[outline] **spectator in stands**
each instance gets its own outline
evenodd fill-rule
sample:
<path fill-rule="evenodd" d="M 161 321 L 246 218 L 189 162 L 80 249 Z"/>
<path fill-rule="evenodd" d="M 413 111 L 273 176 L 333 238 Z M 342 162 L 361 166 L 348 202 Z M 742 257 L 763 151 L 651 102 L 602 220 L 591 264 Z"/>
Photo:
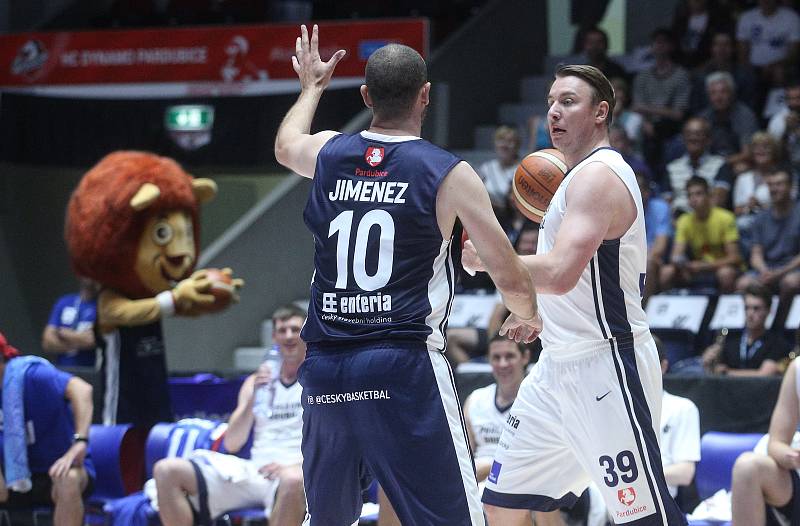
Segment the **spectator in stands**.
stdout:
<path fill-rule="evenodd" d="M 743 146 L 749 143 L 752 136 L 759 128 L 758 120 L 754 112 L 746 105 L 736 100 L 736 87 L 734 77 L 729 72 L 715 72 L 706 76 L 705 87 L 710 105 L 697 115 L 707 120 L 711 128 L 711 140 L 709 148 L 710 152 L 728 158 L 728 162 L 735 162 L 734 156 L 739 156 Z"/>
<path fill-rule="evenodd" d="M 775 70 L 796 64 L 800 42 L 800 18 L 792 8 L 779 5 L 779 0 L 759 0 L 757 6 L 741 14 L 738 21 L 736 35 L 739 48 L 739 61 L 754 66 L 759 72 L 761 81 L 766 83 L 775 82 Z"/>
<path fill-rule="evenodd" d="M 750 265 L 753 270 L 742 276 L 736 287 L 742 292 L 753 284 L 759 284 L 768 288 L 771 294 L 778 293 L 780 298 L 779 314 L 776 318 L 776 323 L 780 326 L 795 294 L 800 293 L 800 204 L 791 198 L 791 181 L 787 171 L 781 170 L 766 176 L 766 184 L 769 190 L 771 204 L 769 208 L 760 212 L 755 218 L 752 227 L 750 259 Z"/>
<path fill-rule="evenodd" d="M 56 362 L 58 366 L 83 366 L 94 367 L 96 359 L 94 328 L 97 315 L 96 310 L 99 285 L 91 279 L 81 277 L 79 292 L 65 295 L 59 298 L 52 309 L 49 319 L 42 335 L 42 347 L 46 352 L 59 353 Z"/>
<path fill-rule="evenodd" d="M 499 126 L 495 132 L 494 137 L 494 144 L 495 158 L 480 165 L 477 171 L 489 194 L 495 214 L 501 219 L 507 216 L 509 211 L 507 207 L 507 198 L 519 159 L 520 139 L 516 130 L 507 126 Z"/>
<path fill-rule="evenodd" d="M 642 115 L 630 109 L 630 92 L 628 82 L 624 79 L 619 77 L 609 79 L 614 89 L 615 99 L 615 106 L 613 110 L 613 126 L 622 127 L 625 132 L 627 137 L 631 144 L 631 150 L 638 155 L 642 155 L 643 129 L 644 120 Z"/>
<path fill-rule="evenodd" d="M 714 185 L 716 176 L 725 163 L 725 159 L 721 156 L 710 153 L 709 149 L 711 137 L 709 122 L 702 118 L 695 117 L 687 120 L 683 127 L 682 137 L 687 153 L 666 165 L 667 182 L 669 186 L 665 195 L 670 202 L 672 209 L 677 213 L 686 212 L 689 207 L 687 196 L 687 182 L 693 177 L 700 177 L 708 182 L 709 186 Z"/>
<path fill-rule="evenodd" d="M 609 128 L 609 139 L 610 145 L 620 153 L 625 161 L 629 164 L 635 173 L 643 173 L 649 180 L 653 180 L 653 174 L 650 168 L 647 164 L 633 149 L 632 144 L 624 128 L 615 124 Z"/>
<path fill-rule="evenodd" d="M 786 87 L 785 92 L 785 104 L 770 120 L 768 126 L 768 132 L 783 144 L 789 160 L 796 171 L 800 166 L 800 82 L 795 82 Z"/>
<path fill-rule="evenodd" d="M 716 374 L 725 374 L 733 376 L 769 376 L 778 374 L 778 363 L 789 355 L 791 345 L 776 331 L 767 331 L 766 321 L 770 311 L 772 296 L 768 289 L 760 285 L 750 285 L 743 293 L 745 313 L 745 328 L 739 337 L 728 336 L 708 347 L 703 353 L 703 363 L 707 371 Z"/>
<path fill-rule="evenodd" d="M 751 214 L 769 206 L 770 202 L 769 190 L 766 184 L 766 177 L 777 171 L 787 169 L 782 164 L 782 152 L 781 143 L 767 132 L 758 132 L 752 136 L 750 144 L 750 169 L 738 175 L 733 186 L 733 193 L 732 197 L 734 212 L 738 215 Z"/>
<path fill-rule="evenodd" d="M 645 215 L 645 223 L 648 253 L 647 276 L 642 300 L 645 304 L 650 296 L 658 292 L 660 269 L 665 260 L 672 231 L 671 211 L 668 203 L 653 194 L 650 181 L 643 173 L 635 172 L 641 194 Z"/>
<path fill-rule="evenodd" d="M 231 415 L 224 438 L 224 447 L 233 454 L 243 448 L 252 430 L 253 443 L 249 460 L 216 452 L 196 450 L 189 458 L 167 458 L 156 463 L 153 471 L 158 493 L 159 515 L 164 526 L 189 526 L 195 523 L 195 516 L 204 525 L 230 509 L 264 506 L 271 525 L 301 524 L 305 513 L 305 500 L 301 462 L 302 412 L 301 400 L 302 388 L 297 381 L 297 371 L 305 357 L 306 347 L 299 334 L 306 316 L 305 311 L 293 306 L 278 308 L 273 315 L 273 339 L 283 359 L 277 375 L 265 364 L 247 378 L 240 389 L 237 407 Z"/>
<path fill-rule="evenodd" d="M 0 510 L 25 509 L 54 506 L 53 523 L 60 526 L 79 526 L 83 524 L 84 512 L 83 499 L 93 492 L 95 470 L 88 452 L 88 435 L 93 414 L 92 387 L 85 381 L 57 369 L 47 361 L 33 356 L 19 357 L 18 351 L 7 342 L 0 332 L 0 376 L 4 388 L 1 418 L 3 432 L 0 438 L 5 455 L 3 461 L 4 469 L 0 471 Z M 27 460 L 22 459 L 23 448 L 27 448 Z"/>
<path fill-rule="evenodd" d="M 692 176 L 686 184 L 689 204 L 692 210 L 680 216 L 677 222 L 675 237 L 669 264 L 663 266 L 660 275 L 661 290 L 665 290 L 678 286 L 716 286 L 721 293 L 733 293 L 739 272 L 740 258 L 738 243 L 739 237 L 733 212 L 711 205 L 708 182 L 704 177 Z"/>
<path fill-rule="evenodd" d="M 706 87 L 706 76 L 716 72 L 726 72 L 731 74 L 735 81 L 736 99 L 747 105 L 755 112 L 758 108 L 757 104 L 756 89 L 757 79 L 756 74 L 752 66 L 738 62 L 736 58 L 736 47 L 734 37 L 729 32 L 718 32 L 713 35 L 711 43 L 711 52 L 709 60 L 704 64 L 697 68 L 692 76 L 691 111 L 695 113 L 700 111 L 709 105 Z"/>
<path fill-rule="evenodd" d="M 679 44 L 679 50 L 682 56 L 682 62 L 686 67 L 693 68 L 705 62 L 709 58 L 712 38 L 715 33 L 722 31 L 732 31 L 733 23 L 729 11 L 719 8 L 715 0 L 685 0 L 677 4 L 673 17 L 672 30 Z"/>
<path fill-rule="evenodd" d="M 577 63 L 587 64 L 598 68 L 609 79 L 617 77 L 627 78 L 628 74 L 623 67 L 609 58 L 607 54 L 609 44 L 606 32 L 596 26 L 585 29 L 583 35 L 582 56 L 578 57 Z"/>
<path fill-rule="evenodd" d="M 675 41 L 671 31 L 661 28 L 652 33 L 652 52 L 655 62 L 653 67 L 638 74 L 635 78 L 633 88 L 633 110 L 641 114 L 645 120 L 644 130 L 645 136 L 645 157 L 651 166 L 657 166 L 661 163 L 663 143 L 678 132 L 689 105 L 690 91 L 690 78 L 688 72 L 674 62 Z"/>
<path fill-rule="evenodd" d="M 766 524 L 767 513 L 766 506 L 772 506 L 783 518 L 782 524 L 796 523 L 800 499 L 797 470 L 800 469 L 800 451 L 792 446 L 793 437 L 800 421 L 800 396 L 798 392 L 798 367 L 799 362 L 796 358 L 790 365 L 782 381 L 777 402 L 770 421 L 767 455 L 750 452 L 743 453 L 734 464 L 732 479 L 732 526 L 762 526 Z"/>

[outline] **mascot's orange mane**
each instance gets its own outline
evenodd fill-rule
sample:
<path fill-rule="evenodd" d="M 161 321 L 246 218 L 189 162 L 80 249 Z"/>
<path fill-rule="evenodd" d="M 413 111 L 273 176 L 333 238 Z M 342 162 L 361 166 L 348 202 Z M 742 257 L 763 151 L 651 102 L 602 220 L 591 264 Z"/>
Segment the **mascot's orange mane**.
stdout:
<path fill-rule="evenodd" d="M 146 221 L 154 215 L 175 210 L 186 210 L 193 220 L 195 252 L 199 253 L 199 232 L 198 203 L 192 188 L 192 178 L 173 160 L 145 152 L 119 151 L 106 156 L 83 177 L 70 199 L 67 210 L 65 233 L 73 267 L 77 274 L 91 278 L 132 298 L 153 297 L 153 292 L 146 289 L 134 270 L 137 249 Z M 144 183 L 152 183 L 160 189 L 160 195 L 154 204 L 138 212 L 131 206 L 131 200 Z"/>

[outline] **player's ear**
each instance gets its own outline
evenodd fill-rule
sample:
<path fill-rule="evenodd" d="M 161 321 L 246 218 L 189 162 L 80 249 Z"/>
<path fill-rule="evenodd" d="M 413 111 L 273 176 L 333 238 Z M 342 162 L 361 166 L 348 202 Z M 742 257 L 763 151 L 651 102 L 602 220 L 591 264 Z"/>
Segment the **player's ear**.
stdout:
<path fill-rule="evenodd" d="M 425 106 L 429 105 L 430 101 L 430 93 L 431 83 L 427 82 L 420 88 L 419 97 L 419 101 Z"/>
<path fill-rule="evenodd" d="M 609 112 L 609 105 L 607 101 L 601 101 L 598 105 L 596 116 L 596 119 L 598 123 L 602 122 L 607 120 Z"/>
<path fill-rule="evenodd" d="M 366 107 L 372 109 L 373 105 L 371 98 L 369 94 L 368 89 L 366 85 L 361 85 L 360 89 L 360 93 L 362 97 L 362 99 Z"/>

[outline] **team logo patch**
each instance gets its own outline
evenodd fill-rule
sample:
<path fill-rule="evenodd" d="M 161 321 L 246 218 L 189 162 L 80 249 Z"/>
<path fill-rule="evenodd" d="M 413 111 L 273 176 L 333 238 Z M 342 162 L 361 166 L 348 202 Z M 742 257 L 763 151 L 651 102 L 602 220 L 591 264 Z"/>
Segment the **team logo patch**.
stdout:
<path fill-rule="evenodd" d="M 489 482 L 496 484 L 498 480 L 502 464 L 494 460 L 488 477 Z"/>
<path fill-rule="evenodd" d="M 383 160 L 384 156 L 384 147 L 369 146 L 365 153 L 365 160 L 371 167 L 375 167 L 381 164 Z"/>
<path fill-rule="evenodd" d="M 636 499 L 636 493 L 634 487 L 627 487 L 629 488 L 618 489 L 618 498 L 619 502 L 627 506 L 632 506 Z"/>

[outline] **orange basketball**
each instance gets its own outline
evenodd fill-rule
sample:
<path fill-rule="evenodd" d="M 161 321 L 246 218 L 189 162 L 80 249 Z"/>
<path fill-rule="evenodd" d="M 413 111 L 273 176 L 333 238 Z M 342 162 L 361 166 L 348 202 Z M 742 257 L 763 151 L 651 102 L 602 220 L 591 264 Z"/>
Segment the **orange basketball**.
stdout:
<path fill-rule="evenodd" d="M 528 155 L 520 163 L 516 170 L 512 186 L 516 205 L 522 214 L 532 221 L 540 223 L 554 194 L 567 172 L 567 168 L 564 156 L 557 149 L 543 149 Z"/>

